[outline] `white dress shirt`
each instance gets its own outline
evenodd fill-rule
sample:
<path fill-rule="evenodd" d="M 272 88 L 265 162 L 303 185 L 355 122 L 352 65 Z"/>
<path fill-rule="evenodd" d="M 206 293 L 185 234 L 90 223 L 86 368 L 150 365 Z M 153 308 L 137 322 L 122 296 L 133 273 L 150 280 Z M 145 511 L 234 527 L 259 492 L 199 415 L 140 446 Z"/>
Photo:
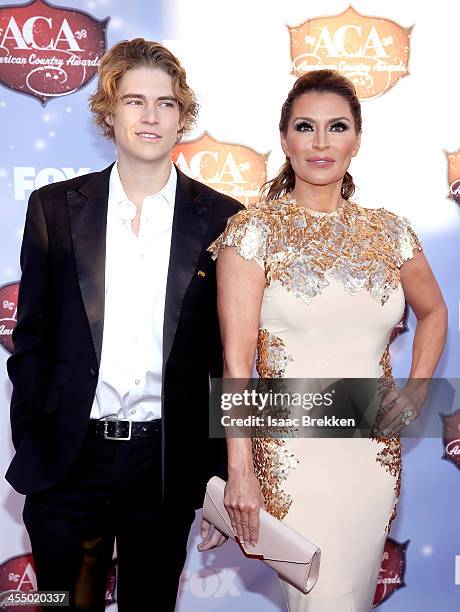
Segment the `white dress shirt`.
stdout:
<path fill-rule="evenodd" d="M 145 197 L 142 205 L 138 237 L 132 232 L 131 223 L 136 213 L 136 206 L 128 200 L 119 177 L 118 164 L 114 164 L 110 176 L 107 221 L 106 246 L 104 329 L 98 382 L 90 418 L 98 419 L 110 416 L 138 421 L 145 421 L 161 417 L 161 407 L 163 328 L 166 289 L 177 178 L 177 172 L 172 164 L 169 178 L 165 186 L 159 193 Z"/>

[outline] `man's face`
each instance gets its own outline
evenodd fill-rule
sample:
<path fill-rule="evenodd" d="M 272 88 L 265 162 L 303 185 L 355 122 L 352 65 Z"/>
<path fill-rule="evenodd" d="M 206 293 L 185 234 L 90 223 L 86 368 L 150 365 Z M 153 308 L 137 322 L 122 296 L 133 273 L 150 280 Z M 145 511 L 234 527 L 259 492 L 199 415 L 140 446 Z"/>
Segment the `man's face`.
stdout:
<path fill-rule="evenodd" d="M 118 89 L 121 99 L 117 104 L 113 114 L 106 117 L 106 121 L 114 130 L 116 146 L 119 160 L 125 160 L 131 163 L 150 163 L 160 162 L 171 158 L 171 152 L 175 145 L 181 125 L 180 118 L 179 105 L 172 92 L 172 78 L 161 69 L 146 67 L 139 67 L 127 71 L 121 78 L 118 84 Z"/>

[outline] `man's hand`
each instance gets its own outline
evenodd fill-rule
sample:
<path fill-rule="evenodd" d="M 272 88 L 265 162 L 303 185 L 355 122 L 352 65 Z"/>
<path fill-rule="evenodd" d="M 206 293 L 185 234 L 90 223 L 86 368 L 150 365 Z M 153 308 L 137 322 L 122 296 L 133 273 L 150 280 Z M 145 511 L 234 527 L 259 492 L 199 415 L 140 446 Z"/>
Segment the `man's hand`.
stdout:
<path fill-rule="evenodd" d="M 204 519 L 202 519 L 200 531 L 201 531 L 202 542 L 197 545 L 197 549 L 201 552 L 207 551 L 220 546 L 224 544 L 228 539 L 228 537 L 220 532 L 217 528 L 213 527 L 209 522 Z"/>

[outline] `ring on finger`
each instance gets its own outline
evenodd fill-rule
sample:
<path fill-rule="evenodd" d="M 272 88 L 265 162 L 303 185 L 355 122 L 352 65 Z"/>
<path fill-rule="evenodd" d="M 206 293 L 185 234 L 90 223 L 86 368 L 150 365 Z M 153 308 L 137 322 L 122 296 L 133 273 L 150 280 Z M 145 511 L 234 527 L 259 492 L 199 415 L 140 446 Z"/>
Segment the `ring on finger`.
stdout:
<path fill-rule="evenodd" d="M 405 425 L 409 425 L 412 421 L 413 420 L 412 418 L 415 412 L 411 409 L 405 409 L 402 414 L 401 422 Z"/>

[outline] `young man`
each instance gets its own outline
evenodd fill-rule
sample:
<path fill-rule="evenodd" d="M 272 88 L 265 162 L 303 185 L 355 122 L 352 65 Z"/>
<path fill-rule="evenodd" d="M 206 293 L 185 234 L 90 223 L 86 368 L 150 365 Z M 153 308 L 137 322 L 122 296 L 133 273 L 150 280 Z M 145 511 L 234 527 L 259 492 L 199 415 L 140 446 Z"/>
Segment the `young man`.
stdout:
<path fill-rule="evenodd" d="M 198 108 L 179 61 L 161 45 L 141 39 L 120 42 L 108 51 L 101 62 L 98 87 L 90 102 L 98 125 L 116 145 L 118 161 L 108 169 L 38 189 L 30 195 L 21 253 L 22 278 L 20 287 L 17 325 L 13 334 L 15 349 L 7 365 L 12 384 L 11 421 L 15 455 L 6 477 L 16 490 L 26 495 L 23 517 L 31 540 L 39 590 L 70 591 L 71 610 L 104 610 L 105 583 L 116 540 L 118 567 L 117 599 L 119 612 L 174 611 L 178 581 L 185 557 L 188 532 L 196 509 L 202 505 L 205 482 L 217 469 L 221 446 L 208 438 L 208 406 L 209 376 L 221 376 L 222 356 L 216 311 L 215 265 L 206 249 L 223 229 L 228 218 L 242 208 L 239 203 L 183 175 L 171 162 L 171 151 L 180 138 L 193 124 Z"/>

